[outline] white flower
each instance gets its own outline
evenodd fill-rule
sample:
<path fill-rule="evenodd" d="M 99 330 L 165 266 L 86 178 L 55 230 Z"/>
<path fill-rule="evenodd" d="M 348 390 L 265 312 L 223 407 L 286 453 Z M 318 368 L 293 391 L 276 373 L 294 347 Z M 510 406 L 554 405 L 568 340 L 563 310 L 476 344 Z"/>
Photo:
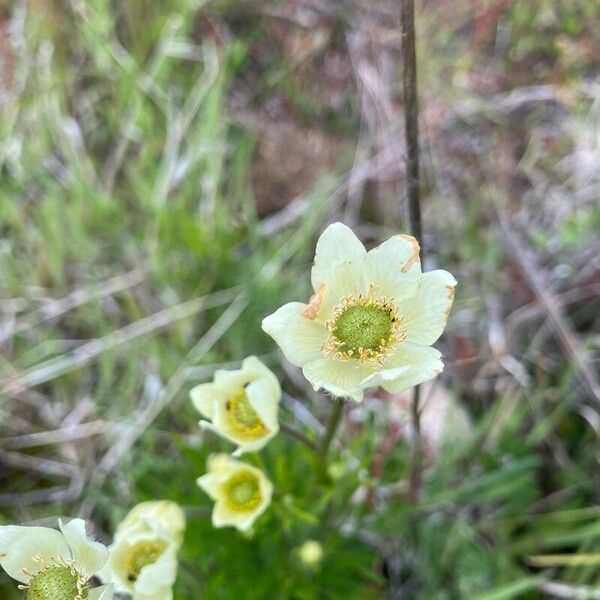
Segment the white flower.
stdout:
<path fill-rule="evenodd" d="M 107 600 L 113 597 L 112 586 L 105 586 L 89 589 L 88 580 L 102 568 L 108 558 L 108 550 L 104 545 L 88 538 L 83 520 L 75 519 L 65 524 L 59 520 L 60 531 L 48 527 L 4 526 L 0 527 L 0 564 L 9 576 L 21 583 L 20 588 L 26 590 L 26 600 Z"/>
<path fill-rule="evenodd" d="M 243 531 L 248 530 L 254 522 L 266 509 L 271 501 L 273 486 L 261 470 L 242 462 L 233 459 L 225 454 L 218 454 L 210 457 L 208 461 L 208 473 L 198 478 L 197 483 L 215 502 L 212 517 L 214 527 L 233 526 Z"/>
<path fill-rule="evenodd" d="M 421 273 L 418 241 L 409 235 L 397 235 L 368 252 L 350 229 L 338 222 L 325 229 L 318 242 L 311 276 L 314 293 L 308 304 L 297 302 L 288 303 L 263 320 L 262 328 L 278 343 L 289 362 L 299 367 L 315 389 L 323 388 L 332 394 L 362 401 L 364 388 L 380 386 L 391 392 L 400 392 L 436 376 L 443 368 L 440 353 L 430 346 L 441 336 L 453 301 L 456 282 L 451 273 L 441 270 Z"/>
<path fill-rule="evenodd" d="M 243 361 L 241 369 L 228 371 L 224 370 L 216 371 L 212 382 L 198 385 L 191 390 L 190 394 L 193 404 L 202 415 L 211 421 L 200 421 L 200 425 L 217 433 L 238 445 L 234 455 L 260 450 L 279 430 L 277 414 L 281 395 L 281 388 L 275 375 L 256 357 L 250 356 Z"/>
<path fill-rule="evenodd" d="M 103 581 L 110 581 L 115 584 L 117 591 L 129 593 L 136 600 L 169 600 L 173 597 L 172 589 L 177 573 L 177 553 L 181 544 L 185 528 L 185 515 L 178 505 L 169 501 L 155 501 L 142 503 L 135 506 L 117 528 L 110 550 L 108 562 L 99 574 Z"/>

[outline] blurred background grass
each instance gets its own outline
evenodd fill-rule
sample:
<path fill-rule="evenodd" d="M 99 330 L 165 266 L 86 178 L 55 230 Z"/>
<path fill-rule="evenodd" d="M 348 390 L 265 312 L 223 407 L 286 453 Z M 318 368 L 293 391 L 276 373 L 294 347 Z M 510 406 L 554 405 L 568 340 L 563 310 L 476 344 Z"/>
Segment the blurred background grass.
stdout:
<path fill-rule="evenodd" d="M 436 387 L 429 390 L 424 427 L 428 466 L 419 502 L 407 502 L 405 484 L 410 446 L 405 397 L 376 396 L 350 410 L 336 449 L 332 485 L 314 487 L 310 451 L 280 434 L 254 462 L 266 468 L 278 491 L 273 505 L 250 538 L 209 525 L 210 500 L 194 485 L 209 452 L 228 447 L 199 429 L 186 392 L 220 367 L 257 353 L 279 372 L 285 392 L 281 418 L 317 434 L 330 408 L 277 353 L 259 327 L 262 317 L 287 300 L 307 298 L 314 241 L 326 222 L 343 219 L 370 245 L 405 229 L 403 109 L 399 80 L 400 37 L 398 3 L 381 0 L 205 1 L 11 0 L 0 3 L 0 522 L 28 522 L 57 515 L 89 516 L 103 540 L 133 504 L 146 499 L 168 497 L 187 507 L 189 524 L 175 598 L 384 598 L 600 598 L 600 399 L 598 390 L 600 173 L 600 5 L 586 0 L 497 0 L 417 2 L 417 25 L 423 159 L 424 246 L 427 268 L 446 267 L 460 280 L 456 302 L 441 347 L 447 366 Z M 298 559 L 297 548 L 308 538 L 320 540 L 325 552 L 321 568 L 310 571 Z M 12 599 L 14 586 L 0 575 L 0 596 Z"/>

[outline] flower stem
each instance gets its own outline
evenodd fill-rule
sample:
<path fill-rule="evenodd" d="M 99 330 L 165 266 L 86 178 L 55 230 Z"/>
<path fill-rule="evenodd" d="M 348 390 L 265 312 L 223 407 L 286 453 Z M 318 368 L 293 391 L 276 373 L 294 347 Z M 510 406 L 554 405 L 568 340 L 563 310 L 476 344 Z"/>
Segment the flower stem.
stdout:
<path fill-rule="evenodd" d="M 420 420 L 420 409 L 419 405 L 420 395 L 420 387 L 416 386 L 413 391 L 412 408 L 413 434 L 413 445 L 409 480 L 408 499 L 414 503 L 418 498 L 422 482 L 422 446 Z"/>
<path fill-rule="evenodd" d="M 403 61 L 403 88 L 405 115 L 405 135 L 407 152 L 406 165 L 406 172 L 408 203 L 408 217 L 411 233 L 422 244 L 421 258 L 423 258 L 422 228 L 419 189 L 419 137 L 416 54 L 415 33 L 414 0 L 401 0 L 400 4 L 401 18 L 401 38 Z M 419 387 L 415 386 L 412 402 L 412 411 L 414 439 L 410 477 L 409 498 L 414 501 L 418 498 L 421 485 L 422 455 L 422 449 L 419 404 Z"/>
<path fill-rule="evenodd" d="M 319 452 L 321 460 L 321 475 L 326 479 L 327 471 L 327 462 L 329 450 L 333 439 L 343 416 L 344 404 L 343 400 L 339 399 L 335 399 L 334 404 L 327 423 L 326 430 L 321 441 Z"/>
<path fill-rule="evenodd" d="M 290 436 L 294 438 L 308 447 L 315 452 L 319 453 L 319 447 L 316 441 L 311 439 L 303 433 L 295 428 L 293 426 L 283 422 L 280 422 L 280 430 Z"/>
<path fill-rule="evenodd" d="M 403 89 L 405 116 L 405 135 L 407 151 L 406 162 L 406 171 L 408 202 L 408 214 L 411 233 L 421 243 L 422 234 L 419 189 L 420 172 L 419 165 L 419 137 L 418 114 L 417 79 L 414 9 L 414 0 L 401 0 L 401 37 L 403 61 Z"/>

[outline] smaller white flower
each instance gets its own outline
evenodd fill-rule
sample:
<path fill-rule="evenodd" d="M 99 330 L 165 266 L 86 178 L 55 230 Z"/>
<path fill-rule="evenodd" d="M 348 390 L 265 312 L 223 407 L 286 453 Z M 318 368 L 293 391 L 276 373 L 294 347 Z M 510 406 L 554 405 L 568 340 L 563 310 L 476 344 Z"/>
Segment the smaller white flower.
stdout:
<path fill-rule="evenodd" d="M 220 370 L 216 371 L 212 382 L 198 385 L 191 390 L 190 395 L 193 403 L 197 410 L 210 421 L 200 420 L 200 426 L 213 431 L 238 445 L 234 455 L 260 450 L 279 432 L 278 408 L 281 397 L 281 388 L 275 375 L 257 357 L 249 356 L 243 362 L 240 370 Z"/>
<path fill-rule="evenodd" d="M 108 556 L 108 549 L 102 544 L 87 537 L 84 520 L 75 519 L 65 524 L 59 519 L 60 531 L 45 527 L 9 526 L 0 526 L 0 564 L 9 576 L 21 583 L 20 588 L 26 590 L 26 600 L 108 600 L 114 596 L 112 586 L 104 586 L 90 589 L 88 582 L 104 565 Z"/>
<path fill-rule="evenodd" d="M 212 522 L 215 527 L 232 526 L 242 531 L 247 531 L 258 517 L 265 511 L 271 502 L 273 487 L 271 483 L 262 471 L 243 462 L 232 459 L 229 455 L 223 454 L 210 456 L 208 463 L 208 473 L 198 478 L 197 483 L 215 502 L 212 517 Z"/>
<path fill-rule="evenodd" d="M 135 506 L 117 528 L 110 550 L 108 562 L 99 574 L 103 581 L 110 581 L 115 584 L 117 591 L 129 593 L 136 600 L 172 600 L 172 589 L 177 573 L 177 553 L 181 544 L 185 528 L 185 515 L 178 505 L 169 501 L 153 501 L 139 504 Z"/>

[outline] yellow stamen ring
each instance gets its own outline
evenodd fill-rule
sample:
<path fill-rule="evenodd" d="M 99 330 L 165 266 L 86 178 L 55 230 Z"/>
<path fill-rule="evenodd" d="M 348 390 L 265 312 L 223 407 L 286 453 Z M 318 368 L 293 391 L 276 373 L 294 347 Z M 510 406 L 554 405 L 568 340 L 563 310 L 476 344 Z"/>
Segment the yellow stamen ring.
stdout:
<path fill-rule="evenodd" d="M 229 398 L 226 403 L 227 418 L 229 426 L 238 435 L 250 439 L 260 438 L 267 434 L 269 431 L 249 402 L 245 389 L 241 389 L 240 391 Z"/>
<path fill-rule="evenodd" d="M 86 600 L 88 596 L 88 587 L 85 579 L 72 562 L 68 562 L 61 558 L 51 560 L 46 566 L 41 556 L 38 554 L 33 557 L 34 561 L 43 565 L 41 569 L 33 575 L 29 574 L 25 569 L 21 569 L 32 578 L 28 585 L 20 585 L 19 589 L 26 590 L 25 600 Z"/>
<path fill-rule="evenodd" d="M 126 577 L 130 583 L 134 583 L 139 578 L 142 568 L 148 565 L 155 563 L 167 547 L 167 543 L 162 540 L 148 540 L 146 541 L 141 541 L 133 545 L 128 551 L 124 560 Z"/>
<path fill-rule="evenodd" d="M 239 512 L 246 512 L 254 510 L 261 502 L 262 498 L 258 478 L 252 473 L 245 470 L 234 475 L 224 484 L 223 489 L 229 508 L 234 511 Z"/>

